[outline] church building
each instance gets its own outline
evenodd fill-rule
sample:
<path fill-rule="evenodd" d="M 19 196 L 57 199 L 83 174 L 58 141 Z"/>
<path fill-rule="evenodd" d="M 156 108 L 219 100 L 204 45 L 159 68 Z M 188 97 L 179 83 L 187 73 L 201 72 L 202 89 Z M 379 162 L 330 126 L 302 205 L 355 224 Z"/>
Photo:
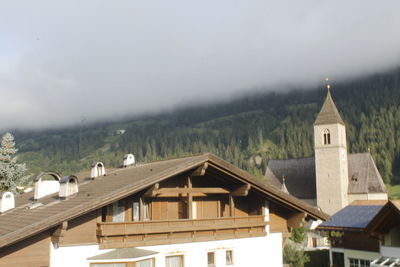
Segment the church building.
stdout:
<path fill-rule="evenodd" d="M 346 127 L 332 98 L 328 87 L 328 92 L 324 103 L 314 123 L 314 137 L 315 157 L 309 158 L 302 158 L 282 160 L 270 160 L 268 164 L 265 176 L 268 183 L 294 196 L 322 209 L 325 212 L 332 215 L 355 200 L 387 200 L 387 191 L 385 185 L 370 153 L 364 153 L 348 154 L 347 148 L 346 131 Z"/>

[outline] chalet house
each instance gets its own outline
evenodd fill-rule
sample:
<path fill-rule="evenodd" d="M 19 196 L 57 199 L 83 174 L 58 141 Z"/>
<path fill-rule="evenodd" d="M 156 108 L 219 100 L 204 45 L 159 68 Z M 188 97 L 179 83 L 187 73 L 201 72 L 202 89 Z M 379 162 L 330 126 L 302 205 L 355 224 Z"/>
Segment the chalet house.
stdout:
<path fill-rule="evenodd" d="M 282 245 L 289 236 L 289 231 L 307 221 L 327 219 L 327 215 L 295 198 L 261 182 L 245 172 L 210 154 L 173 159 L 138 165 L 134 163 L 133 155 L 127 154 L 124 159 L 124 167 L 106 170 L 101 162 L 93 164 L 91 171 L 61 178 L 56 172 L 45 172 L 36 177 L 34 190 L 16 197 L 9 193 L 3 194 L 0 199 L 0 266 L 22 266 L 149 267 L 254 266 L 282 266 Z"/>
<path fill-rule="evenodd" d="M 337 213 L 329 220 L 321 224 L 317 229 L 329 232 L 332 245 L 330 253 L 331 258 L 331 262 L 334 266 L 359 267 L 369 266 L 374 267 L 383 266 L 387 266 L 395 267 L 400 266 L 400 201 L 391 200 L 385 204 L 381 201 L 357 201 L 346 207 Z"/>
<path fill-rule="evenodd" d="M 400 266 L 400 200 L 392 200 L 387 203 L 370 222 L 366 228 L 366 232 L 371 236 L 379 240 L 380 250 L 380 254 L 382 256 L 371 262 L 371 267 L 386 266 L 396 266 Z"/>
<path fill-rule="evenodd" d="M 366 153 L 348 154 L 347 148 L 346 127 L 332 98 L 328 87 L 328 92 L 324 103 L 314 123 L 314 135 L 315 157 L 309 158 L 302 158 L 282 160 L 270 160 L 266 169 L 265 178 L 268 183 L 312 205 L 320 208 L 331 216 L 355 200 L 387 200 L 387 191 L 385 185 L 370 153 Z"/>

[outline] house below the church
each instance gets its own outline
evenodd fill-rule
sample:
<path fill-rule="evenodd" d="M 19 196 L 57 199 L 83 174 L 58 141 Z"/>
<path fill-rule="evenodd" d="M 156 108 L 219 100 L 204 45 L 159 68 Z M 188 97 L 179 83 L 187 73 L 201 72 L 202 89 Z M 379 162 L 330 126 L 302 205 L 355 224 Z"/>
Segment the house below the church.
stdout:
<path fill-rule="evenodd" d="M 330 265 L 340 267 L 364 267 L 368 266 L 375 267 L 381 266 L 390 267 L 396 267 L 400 266 L 400 202 L 394 200 L 386 202 L 384 201 L 373 201 L 356 201 L 352 203 L 338 212 L 327 221 L 317 227 L 318 230 L 327 233 L 331 241 L 330 256 Z"/>
<path fill-rule="evenodd" d="M 262 183 L 247 173 L 210 154 L 166 160 L 144 164 L 135 164 L 133 155 L 127 154 L 122 168 L 106 169 L 101 162 L 93 163 L 91 171 L 63 177 L 55 172 L 44 172 L 35 179 L 35 189 L 14 198 L 11 193 L 5 193 L 0 198 L 0 266 L 14 266 L 135 267 L 233 266 L 237 267 L 260 266 L 282 267 L 282 246 L 290 235 L 291 229 L 309 221 L 327 219 L 328 215 L 309 205 L 273 187 Z"/>

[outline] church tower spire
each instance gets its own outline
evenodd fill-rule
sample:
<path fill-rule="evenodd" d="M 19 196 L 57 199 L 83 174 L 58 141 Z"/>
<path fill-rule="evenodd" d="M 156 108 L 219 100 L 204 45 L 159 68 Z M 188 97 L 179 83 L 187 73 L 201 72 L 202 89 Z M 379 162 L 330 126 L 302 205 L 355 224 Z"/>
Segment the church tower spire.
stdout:
<path fill-rule="evenodd" d="M 315 159 L 316 179 L 317 204 L 323 211 L 329 214 L 333 214 L 348 204 L 348 171 L 347 148 L 346 132 L 345 125 L 333 100 L 330 91 L 330 85 L 327 84 L 328 91 L 325 101 L 315 121 L 314 126 Z"/>
<path fill-rule="evenodd" d="M 318 115 L 314 124 L 315 125 L 333 124 L 338 123 L 342 125 L 345 125 L 333 100 L 330 91 L 330 86 L 328 83 L 327 87 L 327 91 L 328 90 L 326 98 L 322 107 Z"/>

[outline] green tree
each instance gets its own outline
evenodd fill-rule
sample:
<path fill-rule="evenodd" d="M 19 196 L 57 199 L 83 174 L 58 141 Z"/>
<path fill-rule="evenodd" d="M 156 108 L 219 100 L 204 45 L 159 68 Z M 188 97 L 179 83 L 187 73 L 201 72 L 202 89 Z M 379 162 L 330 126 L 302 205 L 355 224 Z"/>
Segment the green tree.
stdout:
<path fill-rule="evenodd" d="M 27 170 L 26 165 L 17 163 L 17 158 L 15 155 L 18 151 L 15 147 L 14 137 L 11 133 L 7 133 L 2 136 L 0 151 L 0 192 L 6 191 L 10 191 L 17 194 L 17 186 L 25 184 L 29 176 L 24 176 L 24 174 Z"/>
<path fill-rule="evenodd" d="M 301 228 L 296 228 L 292 230 L 290 240 L 294 242 L 288 242 L 284 248 L 283 256 L 284 262 L 288 264 L 292 267 L 304 267 L 305 264 L 310 261 L 310 257 L 309 256 L 305 254 L 303 246 L 301 245 L 305 238 L 307 234 L 306 229 L 303 227 L 299 227 Z"/>

